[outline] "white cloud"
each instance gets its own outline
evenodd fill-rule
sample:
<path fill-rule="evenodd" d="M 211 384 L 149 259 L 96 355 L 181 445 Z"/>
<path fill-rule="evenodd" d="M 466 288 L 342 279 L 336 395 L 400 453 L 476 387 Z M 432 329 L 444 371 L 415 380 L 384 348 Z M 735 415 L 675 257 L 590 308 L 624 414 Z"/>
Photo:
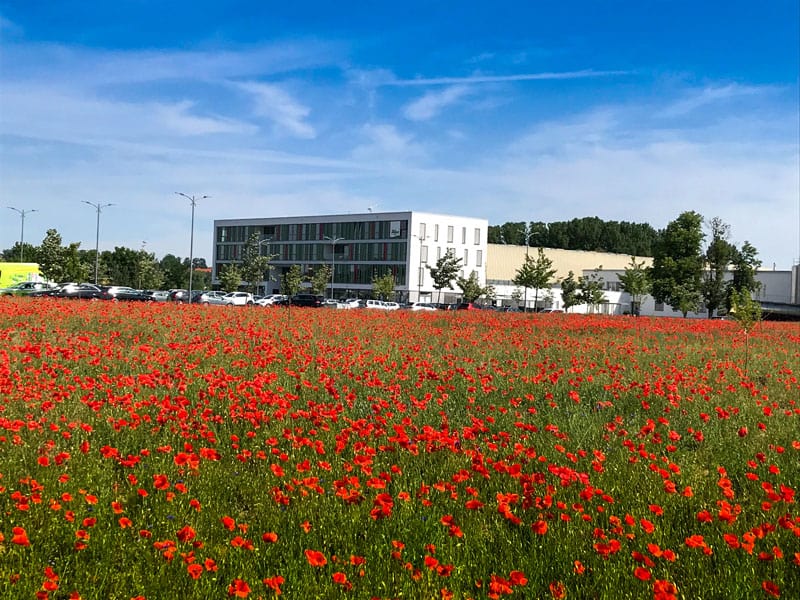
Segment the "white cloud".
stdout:
<path fill-rule="evenodd" d="M 238 88 L 250 94 L 254 101 L 254 114 L 270 119 L 281 128 L 297 138 L 312 139 L 317 136 L 314 128 L 304 121 L 310 113 L 310 109 L 296 101 L 285 91 L 277 85 L 253 82 L 236 83 Z"/>
<path fill-rule="evenodd" d="M 494 83 L 547 80 L 561 80 L 610 77 L 632 74 L 630 71 L 597 71 L 588 69 L 576 71 L 530 73 L 494 76 L 478 74 L 464 77 L 447 77 L 400 79 L 386 81 L 383 85 L 392 86 L 421 86 L 467 84 Z"/>
<path fill-rule="evenodd" d="M 352 157 L 378 166 L 382 160 L 399 161 L 414 161 L 424 156 L 425 152 L 420 144 L 414 142 L 412 136 L 401 134 L 395 126 L 390 124 L 366 124 L 361 129 L 361 135 L 366 138 L 367 142 L 355 147 L 352 153 Z"/>
<path fill-rule="evenodd" d="M 470 93 L 470 87 L 462 85 L 456 85 L 445 88 L 444 90 L 426 93 L 425 95 L 407 105 L 403 111 L 406 118 L 415 121 L 423 121 L 428 120 L 436 116 L 445 108 L 457 102 Z"/>
<path fill-rule="evenodd" d="M 767 93 L 775 88 L 767 86 L 750 86 L 735 84 L 730 84 L 722 86 L 709 86 L 699 90 L 691 90 L 681 99 L 666 107 L 659 115 L 666 117 L 676 117 L 685 115 L 701 107 L 741 97 L 761 95 Z"/>

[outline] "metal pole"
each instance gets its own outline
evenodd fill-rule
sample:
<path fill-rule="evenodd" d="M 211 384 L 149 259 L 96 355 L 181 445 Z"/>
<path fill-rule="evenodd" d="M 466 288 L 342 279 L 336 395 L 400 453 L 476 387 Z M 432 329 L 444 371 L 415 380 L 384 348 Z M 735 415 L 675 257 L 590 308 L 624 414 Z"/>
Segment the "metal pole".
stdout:
<path fill-rule="evenodd" d="M 417 302 L 421 302 L 421 289 L 424 276 L 423 265 L 423 260 L 422 251 L 424 242 L 428 237 L 420 237 L 420 252 L 418 274 L 418 295 Z"/>
<path fill-rule="evenodd" d="M 24 230 L 25 214 L 32 212 L 38 212 L 37 209 L 31 209 L 27 210 L 23 209 L 19 209 L 14 207 L 8 206 L 8 208 L 15 211 L 20 214 L 21 218 L 20 250 L 20 262 L 24 262 Z"/>
<path fill-rule="evenodd" d="M 333 237 L 325 236 L 325 239 L 331 241 L 332 247 L 332 260 L 331 283 L 331 301 L 334 297 L 334 288 L 335 266 L 335 246 L 336 242 L 343 240 L 345 238 L 339 237 Z"/>
<path fill-rule="evenodd" d="M 94 284 L 98 286 L 99 260 L 99 237 L 100 215 L 103 208 L 113 206 L 113 203 L 108 203 L 104 204 L 98 203 L 93 203 L 89 201 L 82 201 L 85 203 L 95 208 L 97 213 L 96 222 L 96 245 L 95 268 Z"/>
<path fill-rule="evenodd" d="M 190 241 L 189 271 L 188 292 L 188 297 L 187 302 L 191 303 L 192 299 L 193 268 L 193 240 L 194 222 L 196 199 L 194 195 L 190 196 L 181 192 L 176 192 L 176 194 L 184 197 L 190 200 L 191 206 L 191 218 Z M 199 198 L 202 199 L 209 198 L 210 196 L 205 195 Z"/>

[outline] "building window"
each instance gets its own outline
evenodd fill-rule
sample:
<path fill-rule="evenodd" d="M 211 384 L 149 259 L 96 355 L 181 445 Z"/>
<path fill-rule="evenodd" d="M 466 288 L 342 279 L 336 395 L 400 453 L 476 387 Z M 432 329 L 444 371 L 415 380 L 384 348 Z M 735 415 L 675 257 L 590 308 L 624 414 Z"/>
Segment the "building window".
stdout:
<path fill-rule="evenodd" d="M 424 240 L 426 237 L 426 224 L 424 223 L 420 223 L 419 236 L 420 240 Z"/>
<path fill-rule="evenodd" d="M 462 227 L 462 244 L 466 244 L 467 234 L 467 229 L 466 227 Z"/>
<path fill-rule="evenodd" d="M 468 266 L 468 256 L 469 252 L 468 249 L 465 249 L 464 251 L 463 264 L 465 267 Z"/>
<path fill-rule="evenodd" d="M 428 262 L 428 246 L 424 245 L 422 246 L 421 247 L 420 256 L 420 260 L 423 264 Z"/>
<path fill-rule="evenodd" d="M 482 250 L 477 250 L 476 253 L 476 266 L 480 267 L 484 266 L 482 264 Z"/>
<path fill-rule="evenodd" d="M 439 226 L 440 225 L 436 224 L 434 226 L 434 241 L 437 242 L 439 241 Z"/>
<path fill-rule="evenodd" d="M 437 246 L 437 261 L 441 259 L 442 254 L 442 250 L 441 246 Z"/>
<path fill-rule="evenodd" d="M 664 303 L 662 302 L 655 302 L 655 305 L 654 310 L 657 312 L 663 312 L 664 310 Z"/>
<path fill-rule="evenodd" d="M 400 221 L 391 221 L 390 224 L 389 234 L 389 238 L 399 238 L 401 235 L 401 226 Z"/>
<path fill-rule="evenodd" d="M 454 235 L 454 226 L 448 226 L 447 231 L 447 243 L 453 243 Z"/>
<path fill-rule="evenodd" d="M 475 228 L 474 231 L 474 244 L 476 245 L 480 245 L 481 243 L 481 229 L 479 228 Z"/>

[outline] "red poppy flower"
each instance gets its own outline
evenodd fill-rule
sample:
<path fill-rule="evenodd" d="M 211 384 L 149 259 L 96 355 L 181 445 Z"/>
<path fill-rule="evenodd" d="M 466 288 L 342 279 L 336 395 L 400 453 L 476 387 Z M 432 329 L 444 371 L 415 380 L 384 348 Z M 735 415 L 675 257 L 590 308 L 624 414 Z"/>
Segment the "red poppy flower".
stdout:
<path fill-rule="evenodd" d="M 307 549 L 305 553 L 306 558 L 310 566 L 315 567 L 322 567 L 327 564 L 327 560 L 324 554 L 318 551 Z"/>
<path fill-rule="evenodd" d="M 228 595 L 233 597 L 242 598 L 246 598 L 249 594 L 251 590 L 248 584 L 244 581 L 240 579 L 234 579 L 228 588 Z"/>

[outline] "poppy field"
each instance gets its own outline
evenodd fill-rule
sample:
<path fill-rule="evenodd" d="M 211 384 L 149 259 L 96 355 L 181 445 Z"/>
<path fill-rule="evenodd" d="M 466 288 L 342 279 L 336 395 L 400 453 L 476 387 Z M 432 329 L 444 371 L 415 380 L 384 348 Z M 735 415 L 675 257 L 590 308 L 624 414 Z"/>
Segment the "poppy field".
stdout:
<path fill-rule="evenodd" d="M 571 315 L 532 315 L 478 311 L 426 313 L 311 309 L 252 309 L 9 298 L 0 302 L 0 598 L 96 599 L 329 598 L 373 599 L 592 598 L 605 599 L 800 598 L 800 327 L 795 323 L 762 323 L 748 336 L 734 322 Z"/>

